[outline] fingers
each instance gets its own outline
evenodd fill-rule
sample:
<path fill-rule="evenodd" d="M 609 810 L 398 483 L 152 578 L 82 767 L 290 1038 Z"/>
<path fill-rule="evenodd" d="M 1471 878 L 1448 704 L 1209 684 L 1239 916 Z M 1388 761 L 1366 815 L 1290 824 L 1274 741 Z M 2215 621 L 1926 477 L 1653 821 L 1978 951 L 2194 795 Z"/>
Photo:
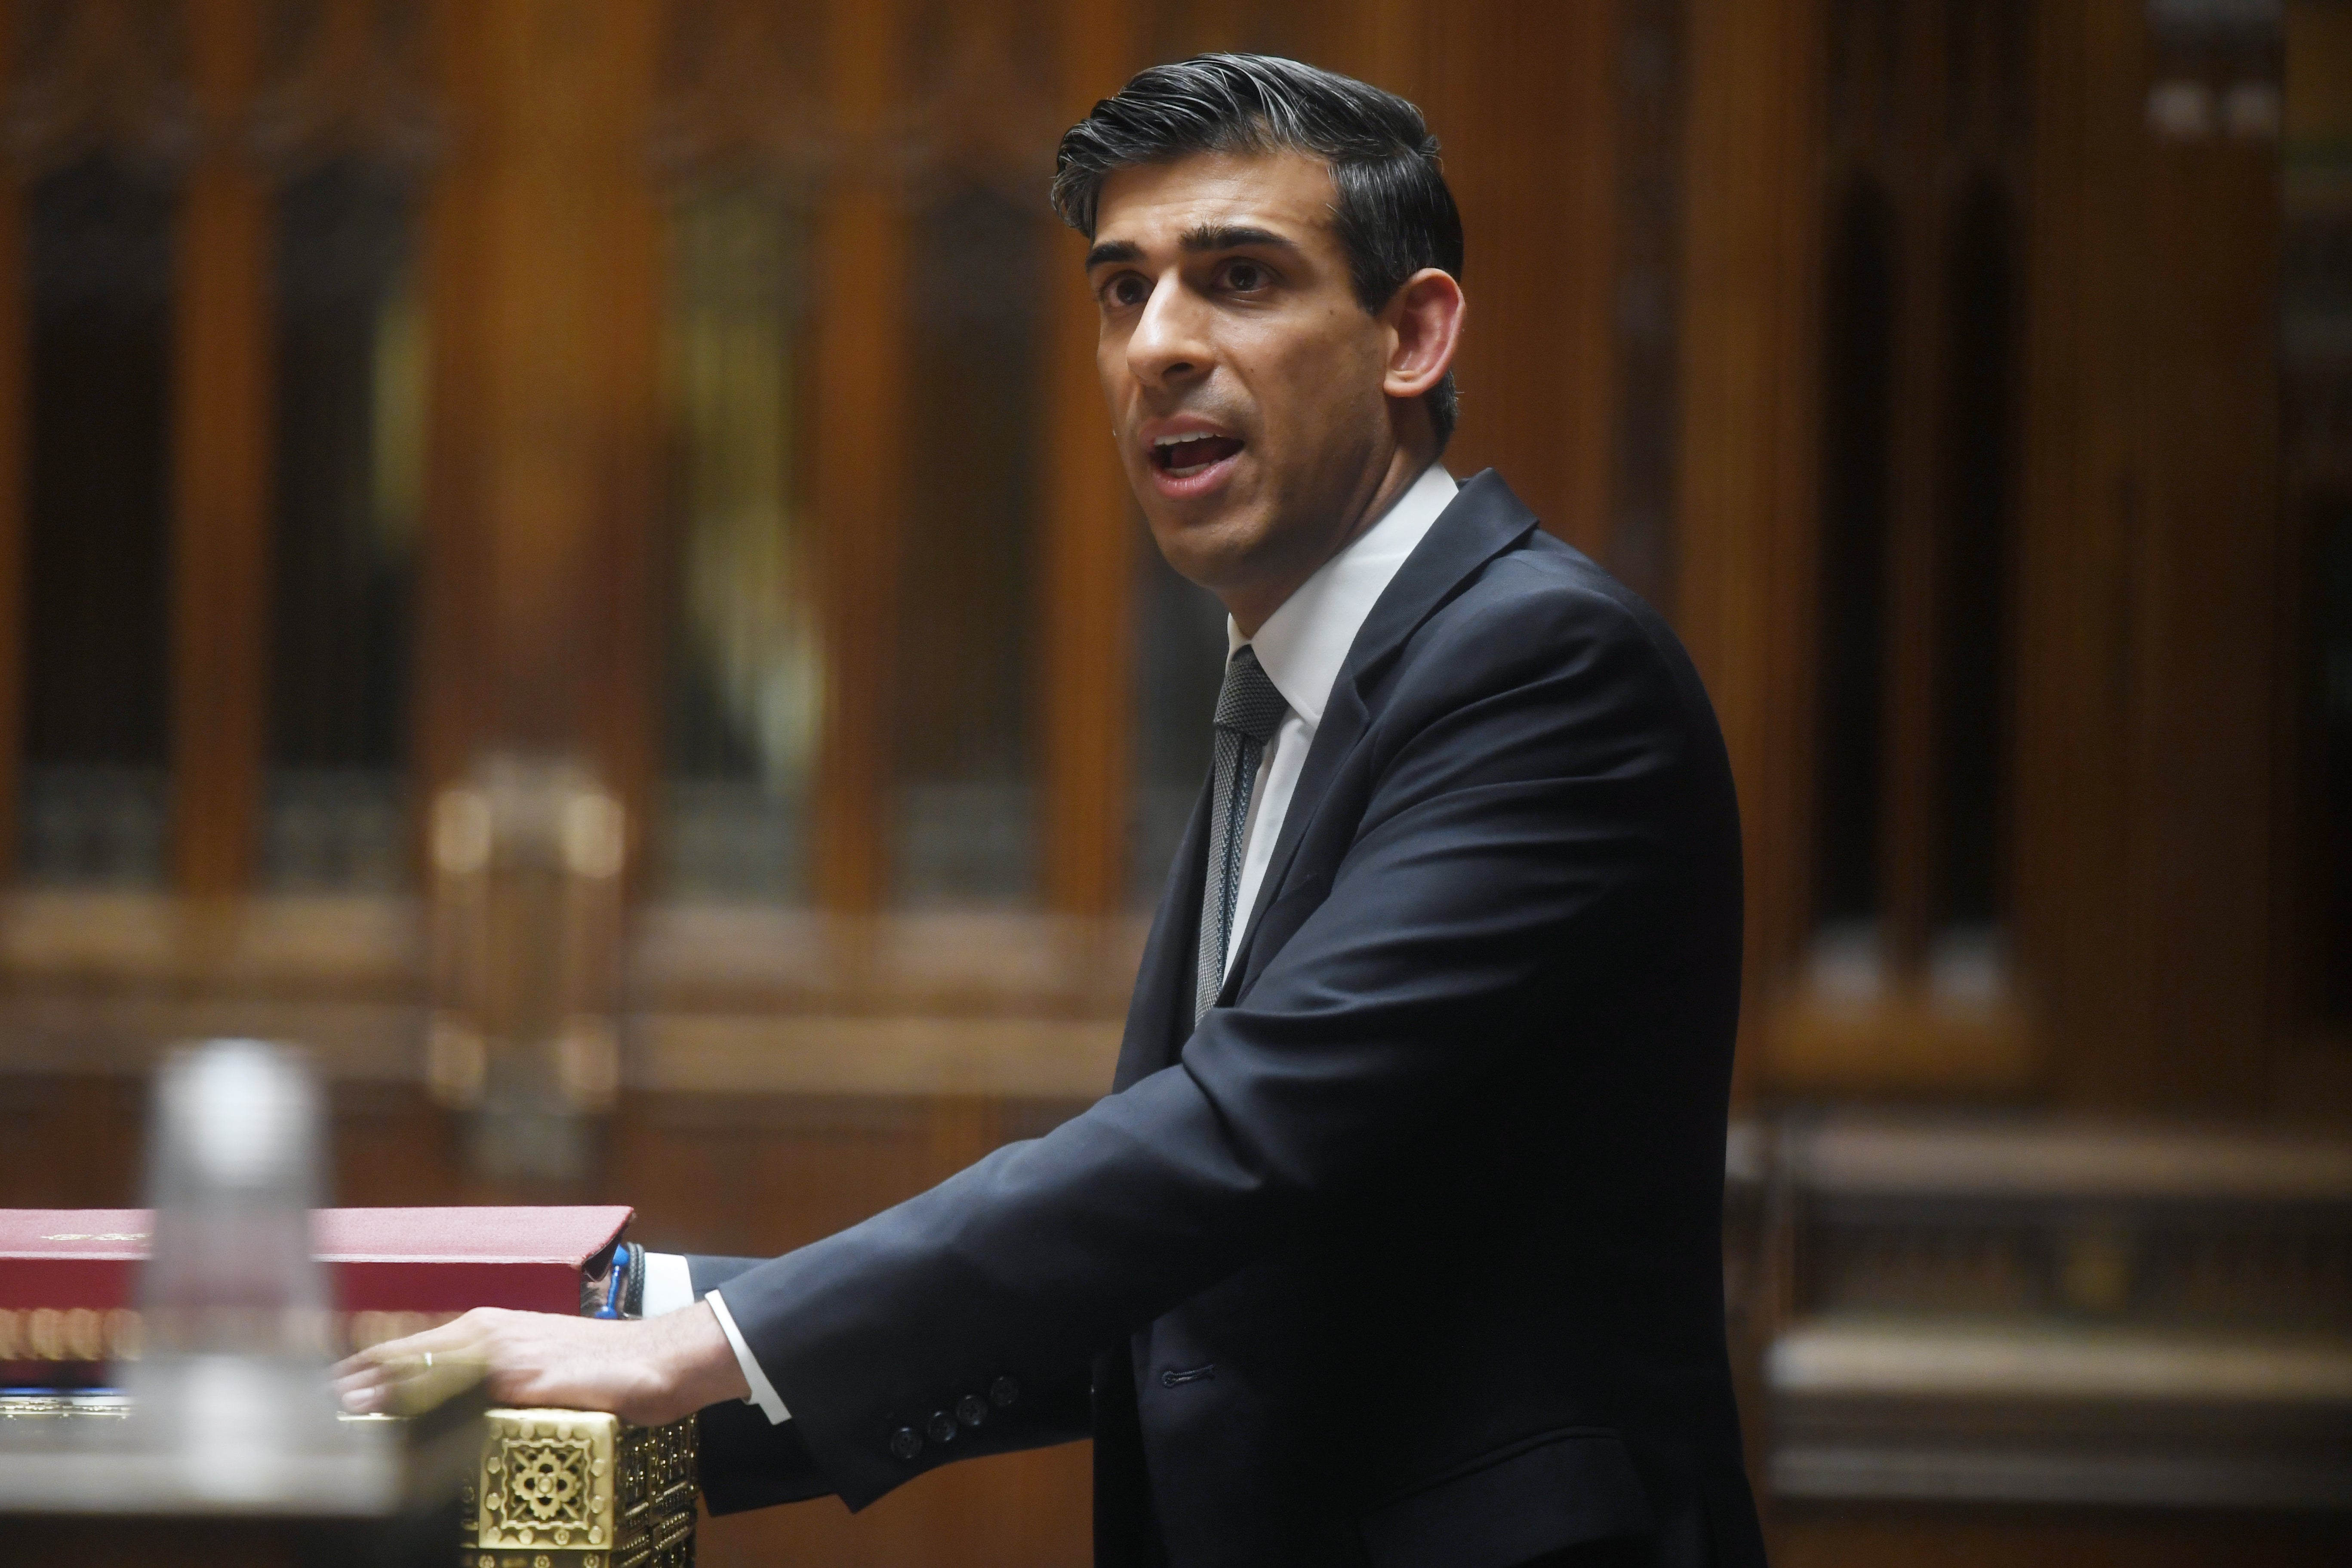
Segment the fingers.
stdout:
<path fill-rule="evenodd" d="M 427 1409 L 478 1381 L 499 1403 L 615 1411 L 632 1420 L 657 1424 L 744 1390 L 732 1352 L 708 1310 L 654 1323 L 625 1323 L 483 1308 L 432 1331 L 373 1346 L 332 1368 L 333 1389 L 343 1408 L 356 1414 L 410 1414 Z M 706 1331 L 687 1344 L 680 1336 L 698 1326 Z"/>
<path fill-rule="evenodd" d="M 485 1377 L 489 1366 L 488 1344 L 497 1329 L 491 1310 L 481 1309 L 426 1331 L 363 1349 L 330 1370 L 332 1388 L 343 1409 L 355 1414 L 411 1414 L 431 1407 Z"/>
<path fill-rule="evenodd" d="M 475 1383 L 486 1382 L 494 1398 L 503 1401 L 586 1409 L 618 1409 L 648 1382 L 636 1325 L 479 1308 L 445 1326 L 369 1348 L 340 1363 L 331 1372 L 334 1391 L 344 1410 L 356 1414 L 411 1414 L 431 1407 Z"/>
<path fill-rule="evenodd" d="M 442 1354 L 458 1354 L 481 1342 L 494 1331 L 495 1309 L 477 1309 L 445 1323 L 406 1337 L 383 1342 L 357 1352 L 334 1368 L 337 1376 L 364 1364 L 383 1365 L 421 1360 L 425 1353 L 433 1353 L 437 1361 Z"/>

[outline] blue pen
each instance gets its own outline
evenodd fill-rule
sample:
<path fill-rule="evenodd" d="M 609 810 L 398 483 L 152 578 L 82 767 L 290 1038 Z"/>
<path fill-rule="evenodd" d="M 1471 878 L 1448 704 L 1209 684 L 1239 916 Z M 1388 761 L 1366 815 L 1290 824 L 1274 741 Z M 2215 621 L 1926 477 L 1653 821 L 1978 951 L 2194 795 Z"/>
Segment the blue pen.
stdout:
<path fill-rule="evenodd" d="M 619 1318 L 629 1265 L 629 1248 L 625 1243 L 616 1247 L 605 1301 L 594 1316 L 599 1319 L 614 1320 Z"/>

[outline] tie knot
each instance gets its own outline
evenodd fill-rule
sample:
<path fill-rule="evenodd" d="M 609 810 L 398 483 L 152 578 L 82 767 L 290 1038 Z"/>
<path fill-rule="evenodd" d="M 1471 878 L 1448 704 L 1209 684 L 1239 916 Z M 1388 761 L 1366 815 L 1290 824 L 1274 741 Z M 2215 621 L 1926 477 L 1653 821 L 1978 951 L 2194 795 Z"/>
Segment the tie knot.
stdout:
<path fill-rule="evenodd" d="M 1262 744 L 1274 737 L 1289 708 L 1286 700 L 1264 670 L 1251 647 L 1244 645 L 1230 657 L 1215 710 L 1214 724 L 1219 728 L 1229 729 Z"/>

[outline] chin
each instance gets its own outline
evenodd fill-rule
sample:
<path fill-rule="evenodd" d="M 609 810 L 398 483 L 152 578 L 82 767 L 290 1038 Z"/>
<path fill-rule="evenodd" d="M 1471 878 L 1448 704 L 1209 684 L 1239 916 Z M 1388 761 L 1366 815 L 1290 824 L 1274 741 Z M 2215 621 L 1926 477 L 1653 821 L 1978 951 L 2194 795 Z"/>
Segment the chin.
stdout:
<path fill-rule="evenodd" d="M 1257 533 L 1249 518 L 1223 511 L 1207 515 L 1190 510 L 1146 508 L 1146 517 L 1156 544 L 1171 568 L 1195 584 L 1214 591 L 1247 574 L 1244 563 L 1253 553 Z"/>

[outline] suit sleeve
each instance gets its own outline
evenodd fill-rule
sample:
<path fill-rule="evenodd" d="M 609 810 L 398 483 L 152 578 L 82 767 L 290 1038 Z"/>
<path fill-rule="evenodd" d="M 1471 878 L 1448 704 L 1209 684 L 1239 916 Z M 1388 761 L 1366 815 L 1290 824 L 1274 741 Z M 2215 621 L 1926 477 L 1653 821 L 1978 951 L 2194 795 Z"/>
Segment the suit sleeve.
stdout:
<path fill-rule="evenodd" d="M 698 1412 L 698 1483 L 708 1510 L 716 1516 L 830 1495 L 835 1489 L 816 1465 L 796 1421 L 772 1423 L 761 1409 L 733 1398 Z M 1000 1422 L 995 1443 L 971 1446 L 982 1453 L 1076 1440 L 1087 1436 L 1089 1391 L 1083 1377 L 1035 1391 L 1026 1420 Z M 687 1257 L 695 1300 L 761 1265 L 762 1259 L 695 1255 Z"/>
<path fill-rule="evenodd" d="M 1550 584 L 1432 628 L 1363 739 L 1371 780 L 1356 828 L 1327 886 L 1286 889 L 1266 921 L 1295 897 L 1312 907 L 1234 1006 L 1212 1009 L 1171 1065 L 1038 1140 L 1007 1146 L 929 1192 L 846 1231 L 740 1274 L 725 1291 L 740 1328 L 787 1404 L 813 1461 L 851 1506 L 861 1507 L 930 1467 L 992 1447 L 989 1426 L 912 1445 L 971 1396 L 1063 1384 L 1090 1356 L 1295 1236 L 1370 1174 L 1443 1105 L 1480 1084 L 1528 1033 L 1509 1026 L 1538 982 L 1576 984 L 1575 963 L 1604 963 L 1623 900 L 1654 896 L 1699 744 L 1715 733 L 1697 690 L 1629 611 L 1601 595 Z M 1000 1400 L 986 1419 L 1018 1430 L 1027 1412 Z"/>
<path fill-rule="evenodd" d="M 772 1424 L 761 1411 L 739 1400 L 730 1400 L 703 1408 L 698 1415 L 698 1482 L 710 1513 L 718 1515 L 827 1495 L 832 1491 L 793 1422 Z M 758 1265 L 761 1259 L 689 1255 L 687 1259 L 695 1300 Z"/>

